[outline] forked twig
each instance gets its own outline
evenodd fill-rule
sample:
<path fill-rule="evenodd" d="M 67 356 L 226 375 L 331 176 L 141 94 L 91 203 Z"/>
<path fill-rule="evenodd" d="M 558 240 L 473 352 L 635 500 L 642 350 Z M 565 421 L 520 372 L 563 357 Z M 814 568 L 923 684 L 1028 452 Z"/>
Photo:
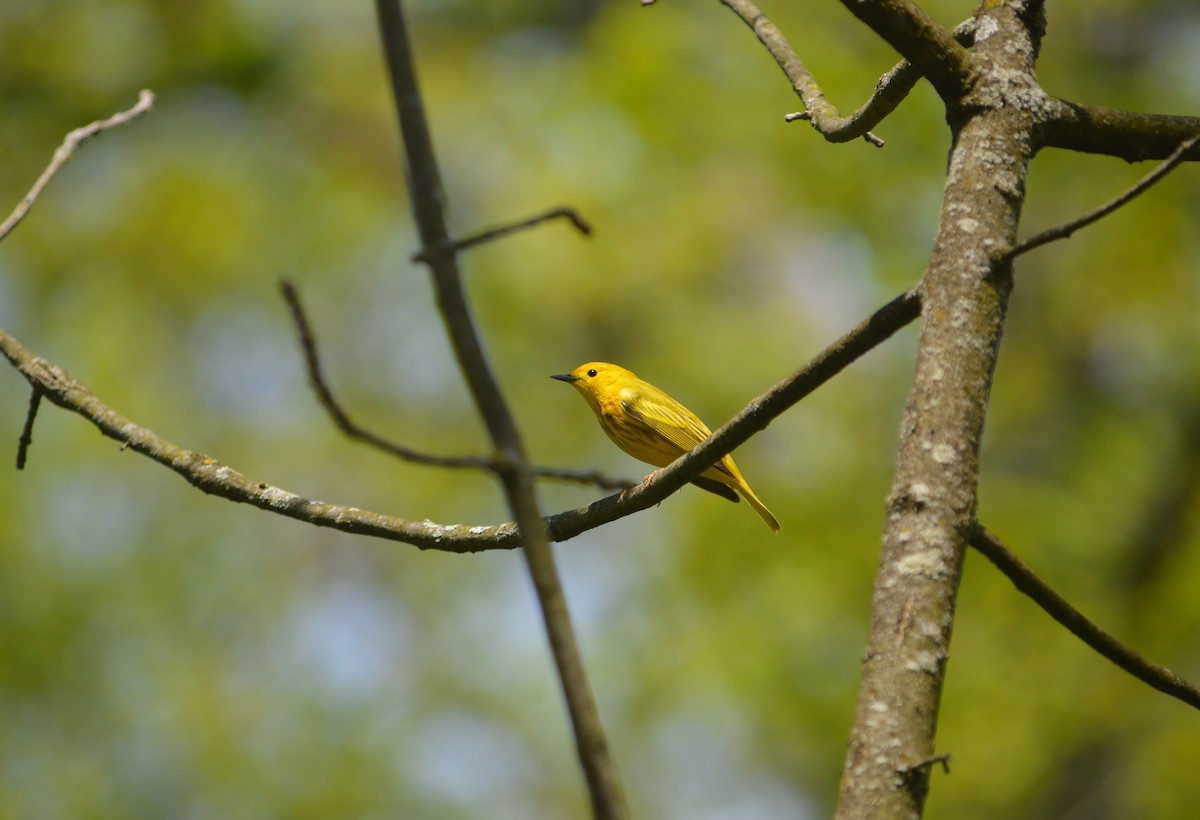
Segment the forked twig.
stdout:
<path fill-rule="evenodd" d="M 859 137 L 880 148 L 886 143 L 870 130 L 896 109 L 923 76 L 919 68 L 907 60 L 902 60 L 879 79 L 873 92 L 866 102 L 850 115 L 843 117 L 825 96 L 815 78 L 785 37 L 751 0 L 719 0 L 752 29 L 783 71 L 806 107 L 804 111 L 785 115 L 786 122 L 807 121 L 830 142 L 845 142 Z M 971 18 L 958 25 L 950 34 L 962 46 L 968 46 L 974 41 L 975 19 Z"/>

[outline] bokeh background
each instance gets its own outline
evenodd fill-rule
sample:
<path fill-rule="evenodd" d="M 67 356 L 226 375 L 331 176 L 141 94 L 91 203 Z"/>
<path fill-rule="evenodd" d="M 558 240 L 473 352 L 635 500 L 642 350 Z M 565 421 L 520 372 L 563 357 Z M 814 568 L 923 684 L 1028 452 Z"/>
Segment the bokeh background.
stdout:
<path fill-rule="evenodd" d="M 445 344 L 416 248 L 371 4 L 287 0 L 6 0 L 0 7 L 0 212 L 17 204 L 68 130 L 131 105 L 143 86 L 159 94 L 153 114 L 83 147 L 0 251 L 0 324 L 40 354 L 59 362 L 114 408 L 170 439 L 300 494 L 416 519 L 489 524 L 506 518 L 498 489 L 486 476 L 403 465 L 339 437 L 309 392 L 277 281 L 294 278 L 312 314 L 331 383 L 355 416 L 381 433 L 437 453 L 482 453 L 486 441 Z M 318 529 L 202 495 L 162 468 L 104 439 L 82 419 L 43 406 L 26 470 L 12 468 L 27 397 L 25 381 L 0 367 L 0 817 L 581 818 L 587 807 L 531 592 L 519 554 L 443 555 Z M 422 0 L 407 5 L 455 228 L 463 233 L 569 202 L 596 225 L 592 240 L 556 224 L 469 252 L 464 263 L 480 326 L 536 461 L 639 478 L 645 470 L 605 440 L 578 395 L 546 377 L 591 359 L 618 361 L 681 398 L 715 427 L 920 275 L 933 239 L 948 140 L 937 98 L 923 85 L 878 131 L 888 146 L 832 145 L 782 115 L 800 107 L 781 73 L 744 26 L 717 3 Z M 636 816 L 647 818 L 815 818 L 830 814 L 851 720 L 884 505 L 916 339 L 908 328 L 738 450 L 741 468 L 784 525 L 773 539 L 750 510 L 694 490 L 557 548 L 587 660 Z M 1152 658 L 1200 680 L 1200 180 L 1189 166 L 1102 224 L 1021 259 L 984 448 L 980 517 L 1075 604 Z M 1200 802 L 1200 716 L 1121 674 L 1055 625 L 977 555 L 969 556 L 939 734 L 953 774 L 934 773 L 929 817 L 1184 817 Z M 1039 76 L 1052 93 L 1093 103 L 1175 113 L 1200 112 L 1200 7 L 1189 0 L 1063 0 L 1053 3 Z M 896 57 L 836 2 L 773 4 L 763 2 L 844 112 L 857 106 Z M 1033 164 L 1024 233 L 1061 223 L 1113 196 L 1149 168 L 1051 151 Z M 545 483 L 541 498 L 548 512 L 582 505 L 600 491 Z M 942 0 L 922 4 L 948 26 L 967 16 L 972 4 Z"/>

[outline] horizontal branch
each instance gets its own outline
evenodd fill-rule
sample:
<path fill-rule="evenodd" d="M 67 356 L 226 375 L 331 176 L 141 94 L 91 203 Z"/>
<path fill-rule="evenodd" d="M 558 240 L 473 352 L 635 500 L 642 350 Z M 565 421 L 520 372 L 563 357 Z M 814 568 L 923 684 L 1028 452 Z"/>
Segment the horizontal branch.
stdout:
<path fill-rule="evenodd" d="M 411 544 L 419 548 L 461 553 L 521 547 L 516 525 L 511 522 L 494 525 L 442 525 L 427 521 L 416 522 L 348 506 L 307 499 L 268 483 L 254 480 L 204 454 L 182 448 L 117 413 L 53 362 L 40 358 L 0 327 L 0 352 L 44 397 L 59 407 L 89 419 L 104 435 L 169 468 L 203 492 L 319 526 Z M 650 481 L 579 508 L 544 518 L 550 538 L 559 542 L 659 503 L 779 415 L 919 315 L 919 297 L 914 289 L 889 302 L 796 372 L 758 398 L 694 450 L 660 472 Z"/>
<path fill-rule="evenodd" d="M 1051 103 L 1051 114 L 1041 133 L 1042 146 L 1117 157 L 1130 162 L 1167 158 L 1186 140 L 1200 132 L 1200 117 L 1138 113 L 1053 99 Z M 1193 145 L 1183 158 L 1187 161 L 1200 161 L 1200 146 Z"/>
<path fill-rule="evenodd" d="M 1155 689 L 1200 709 L 1200 690 L 1170 670 L 1146 659 L 1091 622 L 1043 581 L 993 534 L 980 525 L 976 525 L 975 531 L 971 534 L 970 544 L 999 568 L 1020 591 L 1032 599 L 1036 604 L 1090 647 L 1122 669 Z"/>

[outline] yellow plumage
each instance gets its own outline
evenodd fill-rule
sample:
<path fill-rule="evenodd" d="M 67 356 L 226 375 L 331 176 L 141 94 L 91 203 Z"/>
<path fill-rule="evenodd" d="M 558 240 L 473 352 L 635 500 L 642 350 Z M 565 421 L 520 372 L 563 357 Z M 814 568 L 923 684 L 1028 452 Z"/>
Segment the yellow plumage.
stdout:
<path fill-rule="evenodd" d="M 665 467 L 709 437 L 712 432 L 694 413 L 656 387 L 636 377 L 632 372 L 611 363 L 591 362 L 580 366 L 570 373 L 551 377 L 572 384 L 583 396 L 596 415 L 604 431 L 615 444 L 631 456 L 659 468 Z M 717 464 L 703 472 L 696 484 L 736 501 L 738 497 L 724 488 L 731 487 L 742 495 L 775 534 L 780 530 L 779 522 L 750 489 L 730 455 L 725 455 Z"/>

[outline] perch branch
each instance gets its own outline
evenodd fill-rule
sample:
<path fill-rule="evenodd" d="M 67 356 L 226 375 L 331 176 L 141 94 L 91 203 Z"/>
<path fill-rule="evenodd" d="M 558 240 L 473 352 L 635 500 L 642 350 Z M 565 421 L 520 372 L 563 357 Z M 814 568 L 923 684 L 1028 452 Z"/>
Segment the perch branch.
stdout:
<path fill-rule="evenodd" d="M 1194 707 L 1200 710 L 1200 690 L 1170 670 L 1149 661 L 1092 623 L 1044 582 L 994 535 L 981 525 L 976 525 L 970 537 L 970 544 L 1000 569 L 1013 584 L 1053 618 L 1093 649 L 1119 667 L 1155 689 Z"/>
<path fill-rule="evenodd" d="M 1200 131 L 1180 144 L 1171 155 L 1158 166 L 1135 184 L 1115 198 L 1092 211 L 1068 223 L 1040 233 L 1021 243 L 1011 252 L 1011 256 L 1015 257 L 1033 249 L 1057 240 L 1069 238 L 1074 232 L 1095 222 L 1110 214 L 1147 190 L 1182 163 L 1190 150 L 1200 141 Z"/>
<path fill-rule="evenodd" d="M 57 406 L 90 420 L 103 435 L 180 474 L 187 482 L 206 493 L 316 525 L 447 552 L 464 553 L 521 547 L 516 525 L 510 522 L 496 525 L 442 525 L 431 522 L 415 522 L 347 506 L 306 499 L 284 489 L 253 479 L 203 454 L 180 447 L 116 412 L 54 363 L 39 357 L 0 327 L 0 352 L 29 383 Z M 780 414 L 917 317 L 920 301 L 915 289 L 892 300 L 816 356 L 807 365 L 752 402 L 697 449 L 660 473 L 656 480 L 598 500 L 582 508 L 551 515 L 543 522 L 554 541 L 561 541 L 657 504 L 702 471 L 702 459 L 711 464 Z"/>
<path fill-rule="evenodd" d="M 710 437 L 667 467 L 655 472 L 643 483 L 624 494 L 624 502 L 648 506 L 657 503 L 692 479 L 758 432 L 766 428 L 770 422 L 822 385 L 850 364 L 916 318 L 920 310 L 920 295 L 916 287 L 888 302 L 801 368 L 752 401 L 728 422 L 716 430 Z"/>
<path fill-rule="evenodd" d="M 84 142 L 106 130 L 126 124 L 151 109 L 156 96 L 150 90 L 141 90 L 137 104 L 127 110 L 117 113 L 106 119 L 97 121 L 73 130 L 67 134 L 63 142 L 55 152 L 50 162 L 30 190 L 5 221 L 0 224 L 0 240 L 4 239 L 26 216 L 51 180 Z"/>

